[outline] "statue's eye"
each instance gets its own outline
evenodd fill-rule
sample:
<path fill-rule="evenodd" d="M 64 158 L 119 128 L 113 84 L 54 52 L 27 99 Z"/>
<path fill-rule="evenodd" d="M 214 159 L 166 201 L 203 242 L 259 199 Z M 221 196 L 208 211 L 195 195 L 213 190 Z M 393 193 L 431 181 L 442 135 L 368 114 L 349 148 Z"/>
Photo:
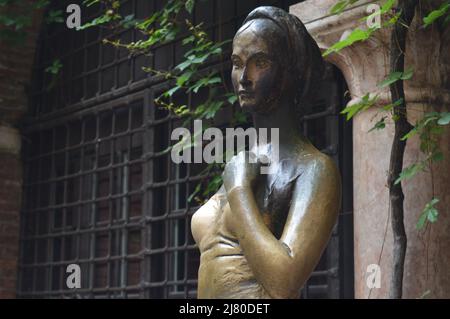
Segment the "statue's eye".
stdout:
<path fill-rule="evenodd" d="M 270 65 L 270 61 L 268 59 L 264 58 L 258 58 L 255 63 L 258 68 L 266 68 Z"/>
<path fill-rule="evenodd" d="M 232 58 L 232 63 L 234 67 L 240 69 L 238 68 L 242 68 L 243 64 L 241 60 L 237 58 Z"/>

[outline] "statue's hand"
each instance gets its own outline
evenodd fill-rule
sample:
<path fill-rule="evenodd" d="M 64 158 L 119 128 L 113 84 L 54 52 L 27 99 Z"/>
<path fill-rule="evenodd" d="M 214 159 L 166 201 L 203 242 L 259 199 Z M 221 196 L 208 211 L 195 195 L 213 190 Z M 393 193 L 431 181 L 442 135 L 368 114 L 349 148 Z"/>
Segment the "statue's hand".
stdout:
<path fill-rule="evenodd" d="M 251 152 L 241 152 L 235 156 L 226 164 L 225 169 L 222 176 L 224 185 L 227 192 L 231 191 L 234 187 L 251 187 L 253 183 L 258 177 L 260 174 L 260 168 L 261 164 L 257 160 L 255 154 Z"/>

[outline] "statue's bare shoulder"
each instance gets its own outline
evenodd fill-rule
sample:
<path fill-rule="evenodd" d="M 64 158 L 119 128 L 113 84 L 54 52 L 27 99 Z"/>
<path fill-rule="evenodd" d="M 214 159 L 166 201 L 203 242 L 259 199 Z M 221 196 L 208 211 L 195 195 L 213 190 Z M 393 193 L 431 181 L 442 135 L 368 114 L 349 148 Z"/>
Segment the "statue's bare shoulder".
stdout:
<path fill-rule="evenodd" d="M 341 193 L 339 171 L 333 159 L 327 155 L 317 150 L 313 150 L 306 155 L 300 156 L 300 165 L 302 168 L 302 172 L 296 182 L 293 193 L 288 217 L 281 240 L 290 248 L 292 252 L 299 251 L 308 242 L 320 252 L 324 247 L 328 239 L 331 227 L 334 225 L 339 210 Z M 320 254 L 309 252 L 310 256 L 314 255 L 318 258 Z"/>
<path fill-rule="evenodd" d="M 308 177 L 314 178 L 321 186 L 327 184 L 329 185 L 334 184 L 334 186 L 340 185 L 340 176 L 338 168 L 333 159 L 329 156 L 317 150 L 310 153 L 310 158 L 304 165 L 305 167 L 304 171 Z"/>

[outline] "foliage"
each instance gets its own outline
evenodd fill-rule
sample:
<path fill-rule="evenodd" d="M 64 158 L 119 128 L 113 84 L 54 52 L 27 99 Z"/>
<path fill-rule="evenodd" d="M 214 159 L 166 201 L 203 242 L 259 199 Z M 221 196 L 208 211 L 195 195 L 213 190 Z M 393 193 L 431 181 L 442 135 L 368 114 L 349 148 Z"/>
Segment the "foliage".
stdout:
<path fill-rule="evenodd" d="M 202 171 L 201 175 L 211 176 L 210 180 L 203 181 L 198 183 L 193 191 L 188 198 L 188 202 L 192 202 L 194 200 L 200 203 L 204 201 L 204 199 L 209 197 L 219 189 L 222 184 L 222 178 L 220 172 L 222 172 L 224 168 L 224 164 L 212 164 L 208 165 L 206 169 Z"/>
<path fill-rule="evenodd" d="M 403 169 L 403 170 L 395 181 L 395 185 L 402 181 L 413 177 L 420 172 L 427 169 L 431 163 L 442 160 L 443 154 L 439 147 L 439 138 L 444 131 L 443 126 L 450 124 L 450 112 L 429 112 L 424 114 L 422 118 L 417 121 L 412 130 L 402 137 L 402 140 L 406 140 L 416 135 L 420 137 L 420 149 L 425 156 L 425 159 L 415 163 Z M 393 26 L 397 23 L 403 25 L 403 22 L 399 20 L 400 12 L 395 12 L 394 5 L 396 1 L 392 0 L 386 0 L 381 7 L 379 11 L 365 17 L 363 20 L 367 21 L 378 14 L 385 22 L 378 26 L 363 28 L 356 28 L 341 40 L 334 44 L 324 52 L 324 56 L 337 52 L 358 42 L 367 40 L 375 34 L 378 30 L 388 28 Z M 393 121 L 398 121 L 398 112 L 406 112 L 406 110 L 402 110 L 403 100 L 401 99 L 378 109 L 376 117 L 379 117 L 379 113 L 384 113 L 368 132 L 385 129 L 388 116 L 391 116 Z M 367 93 L 356 103 L 348 105 L 341 113 L 346 115 L 348 121 L 357 114 L 366 110 L 377 103 L 378 99 L 379 93 Z M 450 2 L 446 1 L 437 9 L 430 11 L 423 19 L 423 27 L 427 27 L 440 19 L 444 19 L 444 24 L 450 22 Z M 381 89 L 388 87 L 398 81 L 410 80 L 413 76 L 415 70 L 411 67 L 403 72 L 392 72 L 382 81 L 377 85 Z M 426 220 L 434 223 L 437 219 L 438 214 L 434 205 L 439 201 L 434 197 L 431 202 L 427 204 L 419 220 L 418 225 L 423 225 Z M 329 13 L 336 14 L 340 14 L 350 6 L 358 2 L 358 0 L 338 0 Z"/>
<path fill-rule="evenodd" d="M 410 80 L 414 72 L 413 68 L 412 67 L 407 70 L 408 71 L 400 72 L 393 72 L 388 75 L 386 79 L 379 83 L 378 86 L 381 88 L 387 87 L 396 82 L 400 80 Z"/>
<path fill-rule="evenodd" d="M 0 0 L 0 41 L 4 41 L 11 45 L 23 45 L 25 41 L 27 33 L 27 29 L 32 25 L 33 19 L 33 15 L 36 10 L 43 10 L 50 4 L 50 0 L 25 1 L 21 0 Z M 64 21 L 62 17 L 62 10 L 48 10 L 45 20 L 46 23 L 60 23 Z"/>
<path fill-rule="evenodd" d="M 341 112 L 341 114 L 346 114 L 346 119 L 349 120 L 352 118 L 358 113 L 366 110 L 372 106 L 376 103 L 378 99 L 378 95 L 371 97 L 369 93 L 368 93 L 362 97 L 359 102 L 347 105 Z"/>
<path fill-rule="evenodd" d="M 354 4 L 360 0 L 340 0 L 331 8 L 330 12 L 333 14 L 339 14 L 345 10 L 348 7 Z"/>
<path fill-rule="evenodd" d="M 132 15 L 124 16 L 120 14 L 121 1 L 111 0 L 84 0 L 85 6 L 102 5 L 102 14 L 79 28 L 81 30 L 94 27 L 110 28 L 113 32 L 108 38 L 103 39 L 102 43 L 125 49 L 132 55 L 152 55 L 154 47 L 174 40 L 178 37 L 183 37 L 182 46 L 186 48 L 183 61 L 171 69 L 165 70 L 155 69 L 149 66 L 144 66 L 142 70 L 154 76 L 169 80 L 170 84 L 167 90 L 155 99 L 156 106 L 166 108 L 179 117 L 184 119 L 185 123 L 195 119 L 211 120 L 224 107 L 232 105 L 236 102 L 237 98 L 233 93 L 228 91 L 221 72 L 217 70 L 207 70 L 204 64 L 222 60 L 223 48 L 229 41 L 216 43 L 209 39 L 201 24 L 195 25 L 188 18 L 180 19 L 181 15 L 190 17 L 196 4 L 196 0 L 169 0 L 161 10 L 155 12 L 150 16 L 144 19 L 137 19 Z M 203 182 L 198 184 L 190 199 L 197 198 L 199 194 L 205 195 L 216 191 L 221 183 L 221 177 L 218 173 L 220 165 L 211 163 L 204 171 L 205 175 L 211 176 L 207 184 Z M 179 105 L 174 102 L 176 94 L 198 94 L 207 91 L 206 98 L 201 104 L 194 107 L 186 104 Z M 121 41 L 116 35 L 126 29 L 135 29 L 141 36 L 138 41 L 126 43 Z M 242 123 L 247 119 L 239 112 L 235 112 L 232 121 L 232 126 Z M 194 140 L 189 141 L 181 141 L 183 149 L 194 145 Z M 204 123 L 203 130 L 208 127 Z"/>
<path fill-rule="evenodd" d="M 438 216 L 438 212 L 436 208 L 434 207 L 439 201 L 438 199 L 434 198 L 428 203 L 427 203 L 422 213 L 419 218 L 418 223 L 417 221 L 416 228 L 419 230 L 423 229 L 424 225 L 425 227 L 426 222 L 435 223 L 437 220 Z"/>
<path fill-rule="evenodd" d="M 191 13 L 196 5 L 195 0 L 169 0 L 163 8 L 146 19 L 138 20 L 132 15 L 123 16 L 119 13 L 121 4 L 120 0 L 83 0 L 85 6 L 102 5 L 104 10 L 101 15 L 82 26 L 81 30 L 93 27 L 108 27 L 116 31 L 133 28 L 141 32 L 144 39 L 129 43 L 121 43 L 118 39 L 108 38 L 104 39 L 104 43 L 128 49 L 131 54 L 150 54 L 155 45 L 162 44 L 175 39 L 183 27 L 187 27 L 189 34 L 183 41 L 183 45 L 191 48 L 184 55 L 185 60 L 172 70 L 156 70 L 145 66 L 144 71 L 172 80 L 173 85 L 156 100 L 159 105 L 167 108 L 179 116 L 189 119 L 212 119 L 222 107 L 235 103 L 236 97 L 233 93 L 227 92 L 223 79 L 217 71 L 202 72 L 203 65 L 210 60 L 221 58 L 222 49 L 226 42 L 216 43 L 208 39 L 201 25 L 193 25 L 191 21 L 178 19 L 181 12 Z M 402 138 L 406 140 L 417 134 L 421 141 L 421 150 L 426 156 L 425 160 L 413 164 L 405 169 L 397 179 L 396 183 L 414 176 L 419 172 L 427 168 L 426 164 L 443 158 L 438 146 L 438 140 L 443 131 L 443 126 L 448 125 L 450 121 L 450 112 L 429 112 L 419 119 L 412 130 Z M 24 43 L 27 28 L 31 26 L 33 11 L 43 9 L 49 5 L 50 0 L 40 0 L 27 2 L 16 0 L 0 0 L 0 39 L 15 44 Z M 337 52 L 360 41 L 366 41 L 381 29 L 391 27 L 398 22 L 399 13 L 394 10 L 395 0 L 386 0 L 378 11 L 369 15 L 363 20 L 368 20 L 378 14 L 386 21 L 382 25 L 365 28 L 357 28 L 324 52 L 324 56 Z M 185 105 L 176 105 L 171 101 L 175 94 L 181 92 L 198 94 L 203 89 L 207 89 L 209 93 L 206 101 L 193 109 Z M 366 94 L 358 102 L 346 107 L 342 112 L 348 120 L 360 112 L 367 110 L 377 102 L 379 94 Z M 423 26 L 427 27 L 440 20 L 445 24 L 450 21 L 450 2 L 446 1 L 438 8 L 429 12 L 423 19 Z M 401 105 L 403 101 L 395 101 L 381 108 L 381 112 L 388 113 L 381 116 L 370 131 L 386 128 L 386 120 L 389 112 L 395 122 L 394 110 Z M 410 80 L 413 76 L 414 70 L 410 68 L 404 72 L 395 72 L 388 75 L 386 79 L 379 83 L 380 90 L 398 81 Z M 331 14 L 340 14 L 350 6 L 356 4 L 359 0 L 338 0 L 331 10 Z M 46 23 L 60 23 L 64 21 L 61 10 L 48 10 L 45 19 Z M 63 65 L 56 59 L 45 71 L 56 76 Z M 234 124 L 245 121 L 245 117 L 240 113 L 236 113 Z"/>
<path fill-rule="evenodd" d="M 53 64 L 45 69 L 45 72 L 55 75 L 58 74 L 63 65 L 59 59 L 57 59 L 53 61 Z"/>
<path fill-rule="evenodd" d="M 102 40 L 104 44 L 127 49 L 131 55 L 151 55 L 155 47 L 174 40 L 179 36 L 185 37 L 181 44 L 188 49 L 181 64 L 169 70 L 157 70 L 147 66 L 142 69 L 153 75 L 170 80 L 171 86 L 161 96 L 157 97 L 155 101 L 159 107 L 164 107 L 188 121 L 194 119 L 213 119 L 219 110 L 226 106 L 233 105 L 238 98 L 233 93 L 228 91 L 223 79 L 222 72 L 205 70 L 204 65 L 213 61 L 222 61 L 223 46 L 228 42 L 215 43 L 209 39 L 201 24 L 195 25 L 188 19 L 181 20 L 180 16 L 191 16 L 196 4 L 195 0 L 168 0 L 161 10 L 156 11 L 150 16 L 144 19 L 136 19 L 134 15 L 123 16 L 120 12 L 122 2 L 118 0 L 84 0 L 83 5 L 87 7 L 94 6 L 101 6 L 101 14 L 78 28 L 79 31 L 94 27 L 111 28 L 111 35 Z M 26 29 L 31 26 L 34 11 L 44 9 L 50 4 L 51 0 L 40 0 L 27 2 L 16 0 L 0 0 L 0 40 L 6 40 L 20 44 L 24 43 L 26 36 Z M 175 105 L 173 99 L 176 94 L 184 93 L 197 94 L 204 90 L 208 92 L 206 100 L 195 108 L 187 105 Z M 122 43 L 117 36 L 122 30 L 133 29 L 141 34 L 140 40 L 128 43 Z M 56 84 L 62 64 L 57 58 L 44 71 L 52 75 L 52 79 L 49 85 L 49 89 Z M 64 22 L 63 11 L 50 9 L 43 20 L 49 23 L 59 23 Z M 235 112 L 232 121 L 232 125 L 238 125 L 246 120 L 245 116 L 240 112 Z M 210 191 L 218 186 L 218 177 L 212 177 L 210 185 L 206 185 L 205 190 Z M 207 169 L 210 174 L 218 167 L 211 167 Z M 188 35 L 182 33 L 183 29 L 187 29 Z"/>
<path fill-rule="evenodd" d="M 441 6 L 441 7 L 436 10 L 431 11 L 427 16 L 423 18 L 424 26 L 425 27 L 427 27 L 432 24 L 440 18 L 446 15 L 447 15 L 444 21 L 444 24 L 447 24 L 450 20 L 450 2 L 444 2 Z"/>
<path fill-rule="evenodd" d="M 400 13 L 391 12 L 393 7 L 395 3 L 395 0 L 387 0 L 381 7 L 379 12 L 376 12 L 362 19 L 367 21 L 371 19 L 374 15 L 379 15 L 383 17 L 387 18 L 387 22 L 381 25 L 376 25 L 369 27 L 365 28 L 356 28 L 342 39 L 334 44 L 323 53 L 323 56 L 326 56 L 332 53 L 336 53 L 343 49 L 352 45 L 355 43 L 368 40 L 376 31 L 393 25 L 397 22 Z M 349 6 L 357 2 L 359 0 L 340 1 L 331 9 L 331 13 L 335 14 L 340 13 L 344 10 Z"/>

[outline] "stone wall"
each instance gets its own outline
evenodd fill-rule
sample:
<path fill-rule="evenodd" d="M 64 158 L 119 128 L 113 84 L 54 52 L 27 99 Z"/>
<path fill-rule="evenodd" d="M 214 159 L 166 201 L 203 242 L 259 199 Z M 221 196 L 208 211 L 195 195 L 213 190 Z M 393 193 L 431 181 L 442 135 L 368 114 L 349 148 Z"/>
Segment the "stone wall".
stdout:
<path fill-rule="evenodd" d="M 40 23 L 41 12 L 36 12 L 33 18 L 33 25 L 27 32 L 26 44 L 20 45 L 12 45 L 0 40 L 0 298 L 14 298 L 16 294 L 17 277 L 18 269 L 17 265 L 19 253 L 20 215 L 22 188 L 21 136 L 17 127 L 27 108 L 27 95 L 30 84 L 36 41 Z"/>
<path fill-rule="evenodd" d="M 354 103 L 367 93 L 381 94 L 377 105 L 353 118 L 354 238 L 355 274 L 355 298 L 388 298 L 392 267 L 392 237 L 387 180 L 394 125 L 388 121 L 385 129 L 368 133 L 376 122 L 379 108 L 390 103 L 389 89 L 381 90 L 376 85 L 389 74 L 389 50 L 390 30 L 382 31 L 367 41 L 355 44 L 327 57 L 328 61 L 340 68 L 346 80 Z M 450 186 L 450 131 L 448 127 L 440 142 L 445 159 L 414 178 L 403 183 L 405 198 L 405 221 L 408 243 L 406 255 L 403 294 L 403 298 L 418 298 L 427 293 L 428 297 L 441 298 L 450 298 L 450 196 L 449 192 Z M 406 53 L 406 65 L 415 67 L 414 77 L 405 83 L 406 100 L 409 108 L 408 117 L 412 124 L 425 111 L 435 110 L 444 111 L 450 109 L 450 25 L 446 29 L 420 28 L 422 18 L 418 10 L 418 15 L 410 28 Z M 367 12 L 368 1 L 358 1 L 356 5 L 337 16 L 329 15 L 330 9 L 336 2 L 332 0 L 309 0 L 290 7 L 290 11 L 303 21 L 321 49 L 326 49 L 357 27 L 366 27 L 361 19 Z M 438 198 L 439 222 L 427 227 L 426 231 L 417 231 L 415 225 L 425 205 L 433 196 Z M 404 168 L 424 157 L 419 148 L 420 142 L 417 136 L 407 142 L 404 163 Z M 368 274 L 367 267 L 372 264 L 380 265 L 382 287 L 370 289 L 366 283 Z"/>

